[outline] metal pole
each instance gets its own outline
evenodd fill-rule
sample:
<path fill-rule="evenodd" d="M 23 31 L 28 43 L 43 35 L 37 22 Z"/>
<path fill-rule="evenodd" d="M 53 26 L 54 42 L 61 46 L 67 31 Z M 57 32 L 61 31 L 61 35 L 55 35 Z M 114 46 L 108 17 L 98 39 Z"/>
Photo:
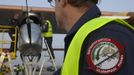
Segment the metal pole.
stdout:
<path fill-rule="evenodd" d="M 52 59 L 51 58 L 52 62 L 52 63 L 55 69 L 56 72 L 57 70 L 56 63 L 55 62 L 50 51 L 50 49 L 48 45 L 48 44 L 44 38 L 45 45 L 46 43 L 46 48 L 48 49 L 49 55 Z"/>

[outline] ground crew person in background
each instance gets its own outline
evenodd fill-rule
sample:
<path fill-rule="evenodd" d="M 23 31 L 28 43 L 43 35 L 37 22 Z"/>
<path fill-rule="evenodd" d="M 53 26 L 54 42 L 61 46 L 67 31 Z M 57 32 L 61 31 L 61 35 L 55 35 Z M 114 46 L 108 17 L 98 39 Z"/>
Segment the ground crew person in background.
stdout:
<path fill-rule="evenodd" d="M 19 13 L 15 13 L 11 19 L 9 19 L 9 21 L 8 25 L 11 26 L 15 26 L 19 27 L 20 25 L 19 21 L 20 15 Z M 12 35 L 15 34 L 15 29 L 10 29 L 9 31 L 9 35 L 12 41 L 16 38 Z M 10 48 L 10 52 L 14 51 L 14 42 L 11 42 Z M 16 48 L 17 50 L 17 46 L 16 44 Z"/>
<path fill-rule="evenodd" d="M 101 13 L 99 9 L 96 5 L 98 2 L 98 0 L 53 0 L 51 1 L 55 1 L 55 11 L 56 19 L 58 23 L 59 27 L 63 28 L 64 29 L 68 32 L 65 38 L 65 57 L 64 62 L 61 69 L 54 73 L 54 75 L 110 75 L 134 75 L 134 69 L 133 71 L 134 65 L 134 58 L 133 60 L 134 54 L 134 32 L 134 28 L 124 21 L 120 19 L 101 17 L 100 18 Z"/>
<path fill-rule="evenodd" d="M 126 21 L 134 27 L 134 16 L 131 16 L 131 14 L 129 19 L 126 19 Z"/>
<path fill-rule="evenodd" d="M 44 43 L 45 41 L 45 39 L 48 45 L 52 56 L 55 61 L 55 57 L 54 52 L 52 48 L 52 42 L 53 40 L 52 35 L 53 37 L 52 25 L 50 21 L 48 20 L 43 20 L 42 23 L 43 28 L 42 26 L 43 29 L 42 30 L 44 38 Z M 53 66 L 51 66 L 47 68 L 48 70 L 53 71 L 55 70 Z M 50 62 L 52 58 L 50 56 L 49 60 Z"/>

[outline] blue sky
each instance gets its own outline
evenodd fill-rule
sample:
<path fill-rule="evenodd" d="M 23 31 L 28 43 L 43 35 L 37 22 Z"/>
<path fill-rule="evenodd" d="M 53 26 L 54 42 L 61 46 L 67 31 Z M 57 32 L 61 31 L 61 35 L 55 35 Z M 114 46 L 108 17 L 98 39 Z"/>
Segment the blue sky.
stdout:
<path fill-rule="evenodd" d="M 29 5 L 29 6 L 42 7 L 50 7 L 49 2 L 48 4 L 47 0 L 27 0 Z M 25 6 L 26 4 L 25 5 L 25 0 L 0 0 L 0 5 L 14 5 Z"/>
<path fill-rule="evenodd" d="M 130 11 L 134 12 L 134 0 L 101 0 L 100 4 L 98 4 L 99 8 L 103 11 L 110 11 L 117 12 L 115 11 L 120 12 Z M 28 0 L 28 2 L 29 6 L 42 7 L 50 7 L 49 3 L 47 3 L 47 0 Z M 0 5 L 14 5 L 25 6 L 25 0 L 0 0 Z"/>

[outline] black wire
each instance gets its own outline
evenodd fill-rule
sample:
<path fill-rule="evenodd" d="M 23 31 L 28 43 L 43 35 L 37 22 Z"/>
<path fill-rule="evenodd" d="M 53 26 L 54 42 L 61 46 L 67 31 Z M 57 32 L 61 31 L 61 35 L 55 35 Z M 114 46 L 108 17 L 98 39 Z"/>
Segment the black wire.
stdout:
<path fill-rule="evenodd" d="M 28 9 L 29 5 L 28 7 L 28 1 L 26 0 L 26 15 L 28 19 L 29 15 L 28 17 L 29 10 Z"/>
<path fill-rule="evenodd" d="M 31 25 L 29 16 L 29 12 L 28 7 L 29 9 L 28 2 L 27 0 L 26 1 L 26 10 L 27 8 L 26 15 L 26 21 L 28 33 L 29 41 L 31 45 Z"/>
<path fill-rule="evenodd" d="M 53 2 L 51 1 L 53 0 L 48 0 L 49 3 Z"/>

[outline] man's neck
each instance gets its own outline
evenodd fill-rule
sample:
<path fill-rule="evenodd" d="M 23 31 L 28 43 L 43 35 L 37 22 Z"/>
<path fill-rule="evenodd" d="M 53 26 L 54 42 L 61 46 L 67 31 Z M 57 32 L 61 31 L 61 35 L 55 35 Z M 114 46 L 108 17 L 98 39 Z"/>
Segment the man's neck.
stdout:
<path fill-rule="evenodd" d="M 80 9 L 72 7 L 68 7 L 69 10 L 65 11 L 67 12 L 66 17 L 66 22 L 67 26 L 66 24 L 67 27 L 65 27 L 67 32 L 70 30 L 79 19 L 89 8 L 78 8 Z"/>

